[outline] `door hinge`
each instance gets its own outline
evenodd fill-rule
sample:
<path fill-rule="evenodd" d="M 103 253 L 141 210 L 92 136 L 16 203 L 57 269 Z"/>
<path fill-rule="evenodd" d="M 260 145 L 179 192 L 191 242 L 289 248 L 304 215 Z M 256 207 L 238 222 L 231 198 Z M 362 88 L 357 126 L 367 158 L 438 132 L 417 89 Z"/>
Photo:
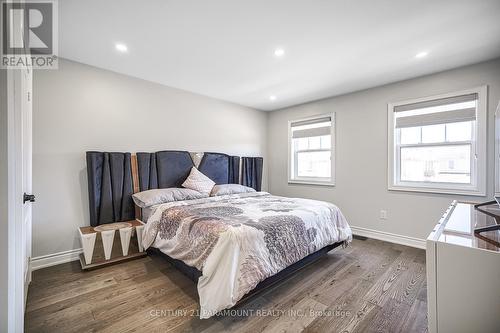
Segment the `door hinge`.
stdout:
<path fill-rule="evenodd" d="M 27 94 L 27 100 L 30 101 L 31 101 L 31 92 L 28 91 Z"/>

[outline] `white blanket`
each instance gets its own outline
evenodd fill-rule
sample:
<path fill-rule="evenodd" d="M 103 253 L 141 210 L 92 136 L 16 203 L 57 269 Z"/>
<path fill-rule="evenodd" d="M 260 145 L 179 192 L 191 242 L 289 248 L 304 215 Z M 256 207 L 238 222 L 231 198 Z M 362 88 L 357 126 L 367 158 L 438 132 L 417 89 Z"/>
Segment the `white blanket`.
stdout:
<path fill-rule="evenodd" d="M 298 261 L 328 245 L 340 242 L 351 242 L 352 232 L 345 218 L 335 205 L 321 201 L 273 196 L 265 192 L 255 192 L 168 203 L 160 205 L 147 222 L 143 238 L 144 247 L 154 246 L 170 256 L 200 270 L 202 274 L 198 282 L 198 291 L 200 299 L 200 318 L 209 318 L 224 309 L 232 307 L 246 294 L 256 287 L 258 283 Z"/>

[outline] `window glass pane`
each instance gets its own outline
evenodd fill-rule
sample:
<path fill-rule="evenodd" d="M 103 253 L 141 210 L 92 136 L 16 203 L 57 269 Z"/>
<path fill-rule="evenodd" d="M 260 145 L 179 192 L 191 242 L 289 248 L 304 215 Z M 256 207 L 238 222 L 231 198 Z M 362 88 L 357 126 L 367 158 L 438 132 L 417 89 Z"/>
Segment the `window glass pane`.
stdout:
<path fill-rule="evenodd" d="M 466 145 L 450 146 L 423 147 L 401 148 L 401 181 L 432 182 L 467 184 L 471 184 L 471 144 Z"/>
<path fill-rule="evenodd" d="M 400 129 L 400 133 L 401 137 L 400 138 L 401 144 L 415 144 L 420 143 L 421 139 L 421 127 L 412 127 L 410 128 L 402 128 Z"/>
<path fill-rule="evenodd" d="M 446 126 L 443 124 L 438 125 L 422 126 L 422 143 L 430 143 L 445 142 L 445 127 Z"/>
<path fill-rule="evenodd" d="M 293 145 L 295 148 L 295 150 L 307 150 L 308 148 L 309 142 L 308 138 L 296 138 L 294 139 L 293 140 Z"/>
<path fill-rule="evenodd" d="M 331 152 L 329 151 L 320 151 L 316 152 L 301 152 L 297 153 L 297 177 L 314 177 L 331 178 L 331 164 L 330 160 Z"/>
<path fill-rule="evenodd" d="M 320 149 L 321 147 L 321 141 L 319 136 L 317 137 L 312 137 L 308 138 L 309 142 L 309 148 L 307 149 Z"/>
<path fill-rule="evenodd" d="M 449 142 L 460 141 L 470 141 L 472 138 L 472 121 L 468 122 L 454 123 L 446 124 L 446 134 L 447 138 L 445 139 Z"/>
<path fill-rule="evenodd" d="M 331 135 L 325 135 L 327 136 L 322 136 L 320 137 L 321 143 L 321 149 L 330 149 L 331 147 Z"/>

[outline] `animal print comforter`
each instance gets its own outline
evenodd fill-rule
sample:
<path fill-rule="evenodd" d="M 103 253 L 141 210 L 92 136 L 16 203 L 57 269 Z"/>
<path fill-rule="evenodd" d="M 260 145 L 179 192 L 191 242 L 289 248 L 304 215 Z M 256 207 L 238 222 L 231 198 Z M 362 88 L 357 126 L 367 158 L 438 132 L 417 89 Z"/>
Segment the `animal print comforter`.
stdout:
<path fill-rule="evenodd" d="M 146 249 L 152 245 L 170 256 L 200 270 L 202 274 L 198 282 L 198 289 L 200 300 L 200 318 L 208 318 L 222 310 L 234 306 L 243 296 L 256 287 L 258 283 L 314 252 L 328 245 L 339 242 L 351 242 L 352 232 L 345 218 L 335 205 L 321 201 L 273 196 L 265 192 L 254 192 L 167 203 L 159 206 L 147 222 L 143 236 L 143 243 Z"/>

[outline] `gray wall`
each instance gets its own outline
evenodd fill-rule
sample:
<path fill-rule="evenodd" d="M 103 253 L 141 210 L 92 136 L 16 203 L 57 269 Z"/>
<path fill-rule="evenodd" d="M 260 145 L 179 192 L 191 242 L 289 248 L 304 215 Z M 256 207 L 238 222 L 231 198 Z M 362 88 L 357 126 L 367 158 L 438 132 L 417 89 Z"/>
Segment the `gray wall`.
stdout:
<path fill-rule="evenodd" d="M 33 190 L 38 202 L 33 206 L 33 257 L 81 248 L 76 228 L 89 224 L 85 150 L 116 151 L 153 151 L 169 149 L 196 151 L 214 151 L 240 155 L 258 155 L 266 157 L 266 131 L 267 115 L 262 112 L 221 101 L 65 60 L 59 60 L 59 70 L 34 71 L 33 137 Z"/>
<path fill-rule="evenodd" d="M 353 226 L 424 239 L 430 232 L 452 200 L 457 199 L 483 201 L 487 199 L 483 197 L 458 197 L 450 195 L 438 195 L 387 191 L 387 103 L 395 101 L 428 96 L 484 85 L 489 85 L 488 130 L 488 199 L 492 197 L 494 189 L 494 115 L 497 104 L 500 99 L 500 59 L 496 60 L 358 92 L 292 107 L 270 113 L 268 119 L 268 135 L 269 187 L 271 192 L 278 195 L 304 197 L 329 201 L 339 206 Z M 336 149 L 336 187 L 326 187 L 302 185 L 287 185 L 287 166 L 287 121 L 311 115 L 319 114 L 336 111 L 337 144 Z M 379 219 L 380 209 L 388 209 L 388 219 L 383 221 Z"/>
<path fill-rule="evenodd" d="M 7 70 L 0 70 L 0 269 L 0 332 L 6 332 L 8 323 L 7 317 L 8 315 L 7 293 L 8 289 L 8 222 L 7 200 L 8 196 L 7 159 L 7 86 Z"/>
<path fill-rule="evenodd" d="M 61 60 L 59 71 L 35 71 L 34 78 L 33 188 L 37 198 L 33 213 L 33 257 L 80 248 L 76 228 L 88 224 L 88 209 L 87 186 L 84 152 L 88 150 L 128 151 L 172 149 L 182 149 L 194 151 L 218 151 L 235 154 L 264 155 L 269 177 L 265 177 L 264 184 L 273 194 L 311 198 L 333 202 L 341 208 L 353 226 L 424 239 L 451 201 L 456 198 L 483 202 L 486 198 L 387 191 L 387 102 L 444 93 L 485 84 L 489 86 L 489 122 L 488 126 L 489 156 L 493 156 L 494 145 L 493 120 L 496 105 L 500 99 L 500 60 L 488 62 L 285 109 L 266 114 L 258 111 L 65 60 Z M 336 187 L 287 185 L 287 120 L 333 111 L 337 114 Z M 488 197 L 492 196 L 494 161 L 488 158 Z M 388 220 L 379 220 L 380 209 L 388 210 Z"/>

